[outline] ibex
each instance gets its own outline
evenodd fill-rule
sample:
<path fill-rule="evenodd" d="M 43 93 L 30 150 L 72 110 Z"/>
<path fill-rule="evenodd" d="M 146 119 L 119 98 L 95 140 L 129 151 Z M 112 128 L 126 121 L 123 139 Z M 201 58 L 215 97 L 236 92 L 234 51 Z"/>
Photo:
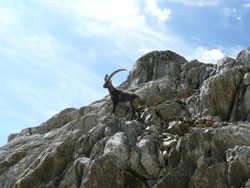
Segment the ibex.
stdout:
<path fill-rule="evenodd" d="M 111 100 L 113 101 L 113 111 L 111 112 L 115 113 L 115 110 L 118 103 L 122 103 L 126 105 L 130 105 L 132 112 L 131 121 L 134 117 L 135 119 L 135 112 L 137 112 L 140 120 L 140 112 L 138 108 L 137 108 L 138 106 L 142 101 L 139 96 L 134 93 L 128 91 L 120 90 L 114 87 L 112 84 L 111 78 L 117 73 L 121 71 L 125 71 L 127 69 L 119 69 L 115 71 L 109 76 L 106 73 L 105 79 L 104 77 L 105 82 L 103 86 L 104 88 L 108 88 L 109 92 L 111 96 Z"/>

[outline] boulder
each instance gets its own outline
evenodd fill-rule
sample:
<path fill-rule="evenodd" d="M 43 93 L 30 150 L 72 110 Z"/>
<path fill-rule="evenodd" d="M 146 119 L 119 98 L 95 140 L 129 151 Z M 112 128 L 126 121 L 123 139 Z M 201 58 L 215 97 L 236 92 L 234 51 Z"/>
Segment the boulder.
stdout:
<path fill-rule="evenodd" d="M 147 173 L 149 175 L 154 178 L 155 178 L 159 175 L 160 169 L 160 167 L 158 163 L 157 162 L 156 149 L 154 143 L 154 139 L 156 138 L 152 135 L 147 135 L 149 136 L 146 136 L 142 139 L 140 141 L 137 145 L 138 148 L 141 153 L 141 157 L 140 161 Z"/>
<path fill-rule="evenodd" d="M 188 124 L 184 123 L 181 121 L 173 121 L 169 122 L 169 125 L 167 129 L 167 132 L 172 134 L 175 135 L 184 136 L 184 134 L 188 132 L 189 126 Z"/>
<path fill-rule="evenodd" d="M 209 78 L 205 81 L 203 87 L 202 85 L 200 96 L 201 112 L 203 116 L 218 116 L 220 117 L 222 121 L 228 121 L 230 117 L 230 114 L 232 109 L 232 105 L 234 102 L 238 87 L 240 84 L 243 76 L 239 69 L 229 69 L 231 70 L 224 71 Z"/>
<path fill-rule="evenodd" d="M 235 146 L 235 147 L 226 151 L 226 158 L 228 165 L 228 175 L 229 185 L 232 187 L 243 187 L 245 182 L 250 178 L 250 146 Z"/>
<path fill-rule="evenodd" d="M 180 115 L 181 111 L 181 105 L 179 103 L 175 102 L 172 102 L 168 103 L 163 103 L 156 106 L 156 111 L 159 116 L 164 120 L 167 120 L 173 116 L 176 116 Z"/>
<path fill-rule="evenodd" d="M 250 47 L 248 47 L 248 48 L 240 52 L 237 57 L 236 60 L 243 63 L 248 66 L 250 66 Z"/>
<path fill-rule="evenodd" d="M 236 66 L 245 65 L 240 61 L 236 61 L 235 59 L 227 57 L 226 57 L 219 59 L 217 62 L 217 72 L 220 72 L 221 71 L 230 69 Z"/>
<path fill-rule="evenodd" d="M 246 87 L 250 85 L 250 73 L 247 73 L 244 75 L 243 82 Z"/>
<path fill-rule="evenodd" d="M 187 62 L 187 60 L 183 57 L 171 51 L 154 51 L 145 55 L 137 60 L 130 73 L 128 77 L 128 81 L 129 85 L 145 83 L 150 81 L 159 79 L 164 77 L 167 75 L 171 77 L 178 77 L 179 73 L 179 67 L 183 64 Z"/>

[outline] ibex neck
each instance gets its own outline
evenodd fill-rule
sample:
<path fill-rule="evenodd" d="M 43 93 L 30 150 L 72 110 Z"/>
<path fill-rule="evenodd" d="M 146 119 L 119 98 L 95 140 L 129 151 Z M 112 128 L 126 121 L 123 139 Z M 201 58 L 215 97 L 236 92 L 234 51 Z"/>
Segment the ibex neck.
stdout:
<path fill-rule="evenodd" d="M 117 90 L 111 83 L 108 88 L 110 94 L 111 93 L 112 93 L 116 91 Z"/>

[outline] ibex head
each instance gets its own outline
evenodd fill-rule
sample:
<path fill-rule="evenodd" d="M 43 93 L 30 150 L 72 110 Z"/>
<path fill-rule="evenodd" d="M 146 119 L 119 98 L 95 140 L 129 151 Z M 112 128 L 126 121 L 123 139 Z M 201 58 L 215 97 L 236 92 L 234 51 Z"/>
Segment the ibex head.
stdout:
<path fill-rule="evenodd" d="M 104 78 L 104 82 L 105 81 L 103 86 L 104 88 L 108 88 L 110 85 L 111 83 L 112 85 L 111 81 L 112 83 L 111 79 L 115 74 L 121 71 L 125 71 L 127 69 L 119 69 L 115 71 L 109 76 L 106 74 Z"/>

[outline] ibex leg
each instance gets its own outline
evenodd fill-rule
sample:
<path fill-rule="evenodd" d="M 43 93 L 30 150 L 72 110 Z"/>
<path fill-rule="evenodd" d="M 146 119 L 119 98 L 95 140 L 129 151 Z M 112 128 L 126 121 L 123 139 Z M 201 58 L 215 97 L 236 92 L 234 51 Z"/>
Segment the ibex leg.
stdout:
<path fill-rule="evenodd" d="M 132 114 L 131 116 L 131 120 L 133 120 L 135 116 L 135 109 L 134 109 L 132 101 L 130 101 L 131 108 Z"/>
<path fill-rule="evenodd" d="M 115 109 L 118 103 L 119 102 L 113 101 L 113 108 L 112 112 L 115 113 Z"/>

